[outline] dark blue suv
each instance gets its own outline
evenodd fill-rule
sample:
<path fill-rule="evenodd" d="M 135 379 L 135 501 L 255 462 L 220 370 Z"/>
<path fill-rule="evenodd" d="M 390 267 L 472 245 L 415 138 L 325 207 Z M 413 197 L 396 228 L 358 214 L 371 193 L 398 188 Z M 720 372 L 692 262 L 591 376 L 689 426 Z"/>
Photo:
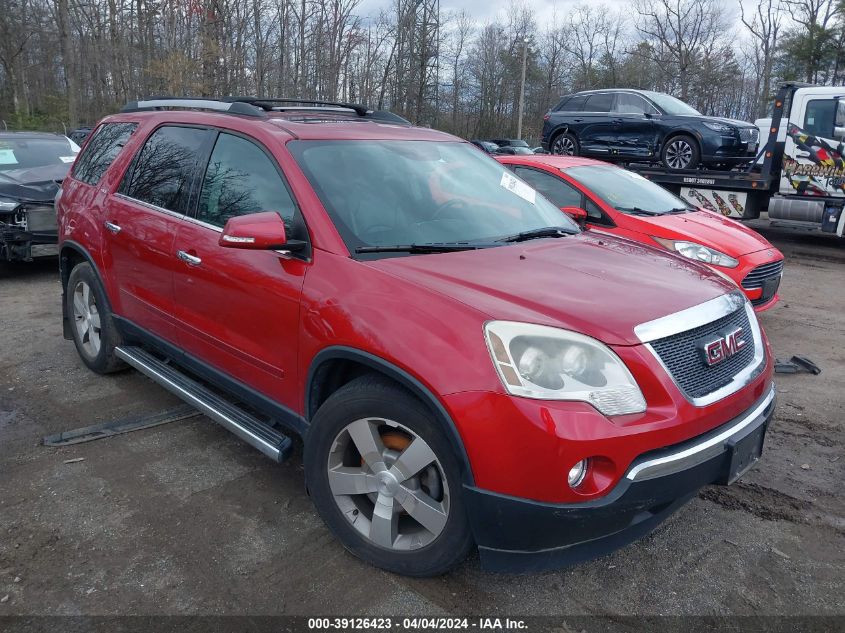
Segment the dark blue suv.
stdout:
<path fill-rule="evenodd" d="M 608 160 L 662 162 L 665 167 L 675 170 L 694 169 L 700 166 L 730 165 L 753 160 L 757 152 L 759 133 L 754 124 L 730 119 L 705 116 L 683 102 L 667 94 L 641 90 L 613 89 L 581 92 L 563 97 L 544 117 L 542 144 L 550 153 L 561 155 L 581 155 Z"/>

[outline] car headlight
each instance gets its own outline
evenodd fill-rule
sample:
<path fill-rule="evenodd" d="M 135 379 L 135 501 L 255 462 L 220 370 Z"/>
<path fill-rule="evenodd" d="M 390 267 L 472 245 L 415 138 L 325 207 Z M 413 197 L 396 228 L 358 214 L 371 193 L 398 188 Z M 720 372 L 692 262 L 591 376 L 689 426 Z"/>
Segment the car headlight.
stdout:
<path fill-rule="evenodd" d="M 511 321 L 490 321 L 484 327 L 486 341 L 495 366 L 504 385 L 510 394 L 535 399 L 581 401 L 589 403 L 605 415 L 619 415 L 646 411 L 646 402 L 639 387 L 626 366 L 614 352 L 602 343 L 585 335 L 553 327 Z"/>
<path fill-rule="evenodd" d="M 734 128 L 731 126 L 726 124 L 715 122 L 703 122 L 703 125 L 712 130 L 717 132 L 724 133 L 730 133 L 734 132 Z"/>
<path fill-rule="evenodd" d="M 716 250 L 694 242 L 679 240 L 673 240 L 651 236 L 654 240 L 669 250 L 675 251 L 686 258 L 708 264 L 721 266 L 729 268 L 735 268 L 739 262 L 734 258 L 726 254 Z"/>
<path fill-rule="evenodd" d="M 12 199 L 3 197 L 0 197 L 0 211 L 13 211 L 19 206 L 20 202 L 17 200 Z"/>

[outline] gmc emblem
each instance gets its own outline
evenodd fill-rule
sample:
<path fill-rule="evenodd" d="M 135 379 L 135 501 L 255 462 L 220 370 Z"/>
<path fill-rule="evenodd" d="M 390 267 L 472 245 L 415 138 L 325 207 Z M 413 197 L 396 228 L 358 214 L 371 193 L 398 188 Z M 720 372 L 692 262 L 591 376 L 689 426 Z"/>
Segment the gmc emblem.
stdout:
<path fill-rule="evenodd" d="M 746 342 L 743 338 L 743 328 L 736 328 L 736 329 L 717 339 L 704 342 L 702 348 L 705 362 L 707 366 L 714 366 L 731 357 L 745 347 Z"/>

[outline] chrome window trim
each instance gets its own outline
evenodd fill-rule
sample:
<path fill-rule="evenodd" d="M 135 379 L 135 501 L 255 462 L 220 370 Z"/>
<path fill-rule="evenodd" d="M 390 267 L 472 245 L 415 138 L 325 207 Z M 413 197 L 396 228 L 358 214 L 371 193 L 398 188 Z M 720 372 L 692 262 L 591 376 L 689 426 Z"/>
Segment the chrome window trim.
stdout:
<path fill-rule="evenodd" d="M 644 461 L 630 468 L 625 477 L 631 481 L 640 481 L 675 473 L 695 466 L 724 451 L 724 443 L 731 437 L 739 433 L 756 422 L 761 414 L 767 409 L 774 399 L 776 387 L 772 384 L 767 395 L 754 409 L 737 422 L 718 434 L 690 447 L 668 455 Z"/>
<path fill-rule="evenodd" d="M 181 213 L 175 212 L 167 209 L 132 197 L 121 193 L 114 193 L 115 197 L 134 203 L 154 211 L 159 212 L 172 217 L 190 222 L 197 225 L 210 229 L 219 233 L 223 233 L 223 228 L 186 215 Z"/>
<path fill-rule="evenodd" d="M 758 320 L 752 306 L 742 294 L 731 293 L 665 317 L 636 326 L 634 331 L 686 399 L 696 407 L 708 406 L 740 390 L 759 376 L 765 367 L 765 349 Z M 733 377 L 730 383 L 710 393 L 700 397 L 691 397 L 683 390 L 658 354 L 649 342 L 684 332 L 709 323 L 732 313 L 741 306 L 745 309 L 751 329 L 755 350 L 752 362 Z"/>

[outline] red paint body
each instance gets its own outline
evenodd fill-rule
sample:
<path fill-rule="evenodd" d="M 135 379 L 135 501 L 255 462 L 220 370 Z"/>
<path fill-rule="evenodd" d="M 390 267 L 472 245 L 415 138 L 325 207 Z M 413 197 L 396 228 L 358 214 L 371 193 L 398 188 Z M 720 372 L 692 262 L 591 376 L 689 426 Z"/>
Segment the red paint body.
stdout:
<path fill-rule="evenodd" d="M 731 284 L 707 268 L 661 250 L 591 231 L 561 239 L 545 239 L 481 250 L 362 261 L 352 258 L 332 221 L 284 144 L 293 138 L 458 140 L 432 130 L 368 123 L 320 125 L 193 112 L 118 114 L 107 121 L 139 121 L 138 129 L 95 188 L 68 177 L 58 208 L 63 249 L 75 244 L 89 254 L 103 280 L 113 311 L 299 414 L 306 414 L 306 378 L 318 351 L 337 344 L 368 352 L 406 371 L 432 393 L 453 419 L 466 449 L 476 487 L 513 496 L 551 502 L 579 501 L 604 495 L 639 454 L 705 433 L 749 408 L 771 386 L 772 364 L 768 348 L 765 371 L 741 390 L 707 407 L 693 406 L 633 332 L 636 325 L 694 306 L 734 290 Z M 150 132 L 164 122 L 203 125 L 238 131 L 262 143 L 277 161 L 304 215 L 313 251 L 309 262 L 271 252 L 220 247 L 220 232 L 183 218 L 158 212 L 115 193 L 125 169 Z M 575 330 L 608 344 L 624 361 L 641 388 L 649 407 L 645 413 L 607 418 L 587 403 L 532 400 L 508 395 L 491 361 L 482 328 L 490 319 L 522 321 Z M 576 460 L 596 457 L 593 480 L 580 494 L 568 488 L 566 474 Z M 709 227 L 722 222 L 746 242 L 753 235 L 730 221 L 713 218 Z M 179 249 L 203 260 L 203 267 L 194 268 L 174 256 Z M 118 222 L 123 229 L 117 236 L 102 229 L 104 221 Z M 642 232 L 620 226 L 617 234 L 642 238 Z M 672 227 L 654 227 L 670 235 L 678 235 Z"/>
<path fill-rule="evenodd" d="M 587 219 L 587 226 L 592 230 L 600 231 L 634 240 L 654 247 L 665 248 L 651 236 L 672 240 L 689 240 L 720 251 L 738 260 L 740 264 L 734 268 L 712 266 L 732 279 L 753 302 L 762 296 L 762 288 L 744 289 L 741 285 L 744 278 L 757 266 L 776 262 L 784 259 L 782 253 L 760 234 L 737 221 L 703 209 L 682 215 L 639 216 L 622 213 L 606 202 L 567 172 L 568 168 L 590 165 L 610 165 L 601 161 L 577 157 L 547 155 L 497 156 L 498 161 L 507 165 L 522 165 L 539 169 L 571 184 L 602 209 L 614 222 L 615 226 L 593 224 Z M 754 306 L 758 313 L 775 306 L 780 297 L 776 294 L 768 302 Z"/>

